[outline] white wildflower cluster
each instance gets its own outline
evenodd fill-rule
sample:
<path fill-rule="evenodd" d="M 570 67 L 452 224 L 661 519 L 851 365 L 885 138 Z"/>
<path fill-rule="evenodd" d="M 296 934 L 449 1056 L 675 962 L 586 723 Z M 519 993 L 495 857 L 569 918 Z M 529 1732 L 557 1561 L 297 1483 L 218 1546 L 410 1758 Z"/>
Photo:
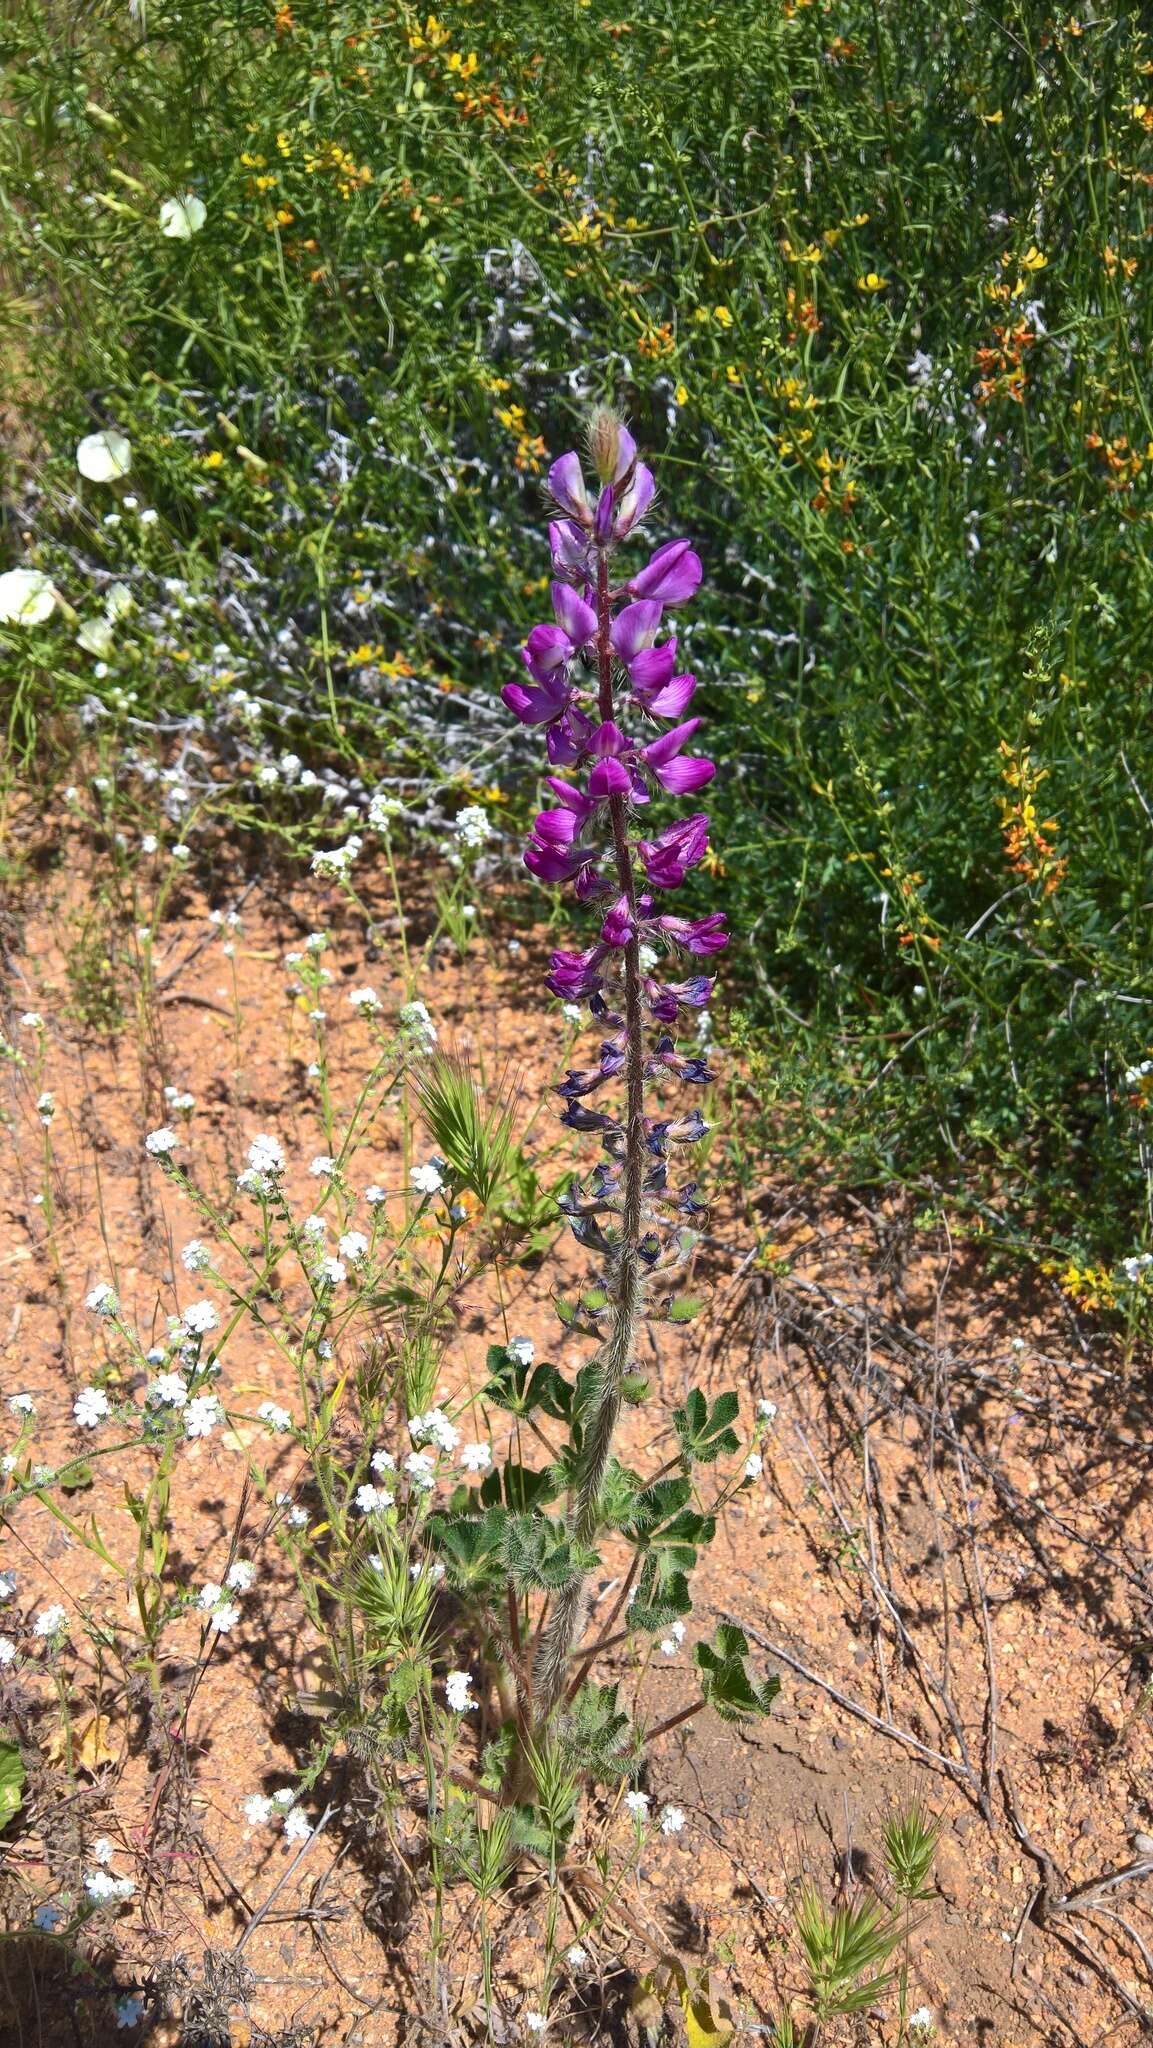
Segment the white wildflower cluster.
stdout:
<path fill-rule="evenodd" d="M 33 1632 L 36 1637 L 55 1643 L 62 1641 L 67 1632 L 67 1614 L 65 1609 L 60 1603 L 53 1603 L 41 1611 L 34 1624 Z"/>
<path fill-rule="evenodd" d="M 457 1670 L 446 1675 L 445 1688 L 447 1705 L 452 1711 L 462 1714 L 477 1708 L 479 1704 L 472 1692 L 473 1677 L 470 1672 Z"/>
<path fill-rule="evenodd" d="M 1153 1072 L 1153 1059 L 1147 1059 L 1126 1069 L 1124 1077 L 1125 1085 L 1130 1088 L 1137 1088 L 1142 1081 Z"/>
<path fill-rule="evenodd" d="M 410 1435 L 416 1444 L 433 1442 L 443 1451 L 452 1452 L 460 1442 L 460 1431 L 449 1419 L 439 1406 L 426 1412 L 410 1418 L 408 1426 Z"/>
<path fill-rule="evenodd" d="M 292 1429 L 292 1417 L 289 1411 L 271 1400 L 265 1400 L 260 1405 L 257 1412 L 259 1418 L 276 1434 L 285 1434 Z"/>
<path fill-rule="evenodd" d="M 778 1404 L 769 1399 L 759 1399 L 756 1411 L 759 1418 L 770 1425 L 775 1419 L 778 1412 Z"/>
<path fill-rule="evenodd" d="M 760 1477 L 763 1471 L 763 1460 L 759 1453 L 753 1452 L 746 1459 L 743 1469 L 743 1474 L 746 1479 L 751 1481 Z"/>
<path fill-rule="evenodd" d="M 183 1311 L 180 1319 L 185 1331 L 193 1338 L 201 1338 L 214 1332 L 219 1326 L 219 1314 L 214 1304 L 205 1297 L 192 1303 Z"/>
<path fill-rule="evenodd" d="M 344 1233 L 340 1236 L 338 1247 L 341 1257 L 349 1263 L 355 1265 L 363 1263 L 369 1252 L 369 1240 L 362 1232 L 353 1230 Z"/>
<path fill-rule="evenodd" d="M 56 1109 L 55 1099 L 51 1091 L 43 1091 L 38 1098 L 36 1106 L 41 1124 L 46 1128 L 50 1125 L 55 1115 Z"/>
<path fill-rule="evenodd" d="M 228 1597 L 229 1593 L 244 1594 L 249 1591 L 256 1577 L 256 1567 L 248 1560 L 236 1559 L 227 1569 L 223 1583 L 208 1581 L 200 1590 L 195 1599 L 195 1607 L 208 1615 L 208 1628 L 215 1634 L 228 1634 L 240 1618 L 241 1611 L 237 1601 Z"/>
<path fill-rule="evenodd" d="M 508 1356 L 518 1364 L 527 1367 L 533 1363 L 535 1356 L 535 1347 L 532 1340 L 522 1336 L 517 1336 L 510 1339 L 505 1348 Z"/>
<path fill-rule="evenodd" d="M 1122 1271 L 1126 1279 L 1132 1284 L 1137 1284 L 1153 1264 L 1153 1254 L 1144 1253 L 1125 1258 L 1122 1262 Z"/>
<path fill-rule="evenodd" d="M 348 1004 L 361 1015 L 370 1015 L 379 1013 L 383 1007 L 377 992 L 373 987 L 367 985 L 352 990 L 347 997 Z"/>
<path fill-rule="evenodd" d="M 662 1654 L 670 1658 L 676 1654 L 679 1647 L 683 1644 L 686 1632 L 685 1624 L 679 1620 L 674 1620 L 670 1627 L 668 1636 L 661 1640 L 660 1647 Z"/>
<path fill-rule="evenodd" d="M 152 1156 L 163 1160 L 171 1157 L 179 1143 L 177 1135 L 168 1126 L 163 1126 L 148 1134 L 144 1141 L 146 1151 Z"/>
<path fill-rule="evenodd" d="M 282 1144 L 274 1135 L 265 1133 L 256 1135 L 248 1147 L 248 1166 L 238 1175 L 237 1184 L 240 1189 L 261 1197 L 275 1194 L 285 1166 L 285 1156 Z"/>
<path fill-rule="evenodd" d="M 180 1090 L 173 1086 L 166 1086 L 163 1091 L 165 1099 L 171 1110 L 181 1114 L 190 1115 L 196 1105 L 196 1098 L 189 1092 L 185 1090 Z"/>
<path fill-rule="evenodd" d="M 462 1444 L 459 1453 L 459 1463 L 464 1470 L 477 1473 L 487 1470 L 493 1460 L 489 1443 L 479 1442 Z"/>
<path fill-rule="evenodd" d="M 438 1033 L 426 1005 L 418 999 L 413 999 L 401 1007 L 398 1020 L 402 1035 L 412 1044 L 414 1050 L 428 1049 L 438 1042 Z"/>
<path fill-rule="evenodd" d="M 463 808 L 454 819 L 453 829 L 461 845 L 470 850 L 480 850 L 494 835 L 494 827 L 486 810 L 480 805 L 470 805 Z"/>
<path fill-rule="evenodd" d="M 92 1312 L 105 1317 L 115 1317 L 119 1308 L 119 1301 L 115 1290 L 108 1282 L 100 1282 L 91 1290 L 86 1298 L 86 1307 Z"/>
<path fill-rule="evenodd" d="M 338 1172 L 337 1164 L 334 1158 L 328 1154 L 319 1154 L 314 1156 L 310 1163 L 309 1170 L 311 1176 L 318 1178 L 333 1178 Z"/>
<path fill-rule="evenodd" d="M 435 1466 L 434 1461 L 429 1454 L 419 1451 L 413 1451 L 405 1458 L 403 1467 L 413 1487 L 422 1492 L 431 1491 L 436 1484 Z"/>
<path fill-rule="evenodd" d="M 166 1409 L 177 1412 L 184 1410 L 189 1403 L 189 1390 L 185 1379 L 181 1373 L 174 1371 L 163 1371 L 149 1381 L 145 1393 L 145 1403 L 156 1411 Z"/>
<path fill-rule="evenodd" d="M 404 807 L 400 802 L 381 791 L 376 791 L 370 799 L 367 814 L 368 822 L 373 829 L 382 832 L 387 832 L 393 820 L 404 814 Z"/>
<path fill-rule="evenodd" d="M 324 879 L 339 879 L 347 875 L 361 850 L 364 841 L 354 833 L 347 840 L 343 846 L 325 850 L 319 850 L 313 855 L 311 864 L 312 872 Z"/>
<path fill-rule="evenodd" d="M 10 1412 L 19 1419 L 31 1418 L 35 1413 L 35 1403 L 32 1396 L 26 1392 L 20 1392 L 9 1397 L 7 1404 Z"/>
<path fill-rule="evenodd" d="M 203 1394 L 190 1399 L 183 1413 L 184 1431 L 187 1440 L 206 1439 L 225 1419 L 222 1405 L 215 1395 Z"/>
<path fill-rule="evenodd" d="M 682 1809 L 675 1805 L 669 1804 L 662 1809 L 660 1817 L 660 1829 L 666 1835 L 672 1835 L 680 1832 L 685 1826 L 686 1817 Z"/>
<path fill-rule="evenodd" d="M 191 1274 L 207 1270 L 210 1264 L 210 1253 L 200 1240 L 192 1239 L 182 1249 L 180 1254 L 181 1262 L 187 1272 Z"/>
<path fill-rule="evenodd" d="M 627 1810 L 636 1820 L 641 1821 L 647 1818 L 650 1804 L 649 1795 L 639 1790 L 632 1790 L 625 1794 L 624 1803 Z"/>
<path fill-rule="evenodd" d="M 395 1504 L 395 1496 L 389 1489 L 377 1486 L 371 1483 L 363 1483 L 356 1488 L 355 1503 L 359 1511 L 367 1515 L 382 1512 Z"/>
<path fill-rule="evenodd" d="M 270 1795 L 255 1793 L 248 1796 L 242 1803 L 242 1811 L 247 1822 L 253 1826 L 265 1826 L 281 1822 L 285 1838 L 288 1842 L 302 1842 L 310 1837 L 313 1828 L 305 1811 L 297 1802 L 297 1795 L 291 1787 L 283 1787 Z"/>
<path fill-rule="evenodd" d="M 89 1897 L 98 1904 L 121 1903 L 132 1897 L 135 1891 L 135 1883 L 131 1878 L 117 1877 L 103 1868 L 98 1869 L 85 1875 L 84 1886 Z"/>

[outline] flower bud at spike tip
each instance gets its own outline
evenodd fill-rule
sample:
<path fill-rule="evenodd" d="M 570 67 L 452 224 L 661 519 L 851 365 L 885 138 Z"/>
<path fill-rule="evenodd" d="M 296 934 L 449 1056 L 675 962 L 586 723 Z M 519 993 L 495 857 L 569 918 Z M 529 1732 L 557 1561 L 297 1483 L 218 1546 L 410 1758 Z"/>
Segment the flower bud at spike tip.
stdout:
<path fill-rule="evenodd" d="M 590 417 L 587 430 L 587 444 L 590 461 L 602 486 L 611 484 L 617 476 L 621 445 L 622 422 L 615 410 L 607 406 L 597 406 Z"/>

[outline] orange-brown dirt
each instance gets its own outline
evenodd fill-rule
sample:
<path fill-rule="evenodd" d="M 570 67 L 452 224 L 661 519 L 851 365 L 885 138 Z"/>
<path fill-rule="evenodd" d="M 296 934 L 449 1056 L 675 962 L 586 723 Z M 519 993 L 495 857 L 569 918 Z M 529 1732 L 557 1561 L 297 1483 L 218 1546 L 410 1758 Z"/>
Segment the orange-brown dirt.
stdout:
<path fill-rule="evenodd" d="M 863 1888 L 891 1898 L 880 1855 L 882 1822 L 917 1790 L 944 1817 L 933 1888 L 912 1935 L 909 2005 L 931 2007 L 938 2038 L 1000 2047 L 1137 2039 L 1152 2007 L 1148 1879 L 1069 1897 L 1143 1857 L 1133 1835 L 1150 1826 L 1149 1438 L 1145 1384 L 1054 1301 L 1027 1300 L 893 1200 L 870 1201 L 791 1186 L 744 1139 L 749 1103 L 717 1103 L 738 1134 L 747 1201 L 724 1196 L 735 1175 L 723 1130 L 704 1171 L 719 1200 L 694 1275 L 711 1306 L 687 1334 L 657 1327 L 644 1363 L 658 1390 L 628 1421 L 623 1454 L 649 1472 L 669 1454 L 671 1409 L 691 1384 L 777 1402 L 761 1479 L 738 1494 L 699 1570 L 687 1643 L 642 1674 L 639 1706 L 651 1725 L 694 1697 L 691 1646 L 727 1614 L 745 1626 L 758 1672 L 778 1667 L 783 1688 L 769 1720 L 732 1728 L 705 1712 L 651 1746 L 644 1785 L 686 1813 L 683 1833 L 648 1836 L 624 1909 L 588 1940 L 589 1968 L 554 1995 L 551 2041 L 642 2042 L 629 1988 L 662 1951 L 712 1966 L 748 2040 L 767 2039 L 798 1972 L 788 1904 L 806 1875 L 829 1900 Z M 160 1705 L 125 1691 L 82 1633 L 76 1603 L 114 1617 L 124 1605 L 116 1575 L 33 1500 L 3 1530 L 3 1562 L 19 1583 L 0 1629 L 56 1600 L 69 1610 L 72 1760 L 52 1738 L 60 1717 L 36 1647 L 0 1677 L 0 1732 L 17 1733 L 30 1774 L 23 1813 L 4 1833 L 0 2037 L 6 2045 L 133 2040 L 112 2021 L 107 1987 L 153 1983 L 152 2042 L 448 2043 L 481 2040 L 472 1895 L 449 1889 L 443 1962 L 434 1982 L 416 1791 L 391 1816 L 391 1840 L 412 1849 L 413 1879 L 373 1825 L 347 1758 L 335 1758 L 307 1804 L 338 1809 L 302 1855 L 242 1817 L 241 1799 L 297 1773 L 317 1733 L 297 1703 L 314 1686 L 317 1641 L 274 1554 L 235 1627 L 198 1666 L 196 1626 L 177 1624 Z M 219 1196 L 260 1129 L 285 1141 L 294 1210 L 313 1206 L 307 1162 L 324 1144 L 305 1070 L 309 1026 L 286 993 L 285 952 L 316 924 L 330 927 L 332 1095 L 347 1106 L 371 1063 L 369 1032 L 344 997 L 369 981 L 393 1015 L 404 994 L 396 953 L 374 954 L 336 892 L 268 874 L 247 883 L 223 852 L 175 889 L 154 946 L 155 995 L 142 1007 L 128 970 L 101 966 L 107 942 L 130 954 L 143 897 L 98 890 L 79 858 L 15 892 L 8 916 L 8 1036 L 26 1056 L 7 1069 L 0 1266 L 0 1372 L 4 1395 L 31 1392 L 39 1410 L 34 1454 L 57 1463 L 89 1445 L 69 1419 L 76 1388 L 104 1358 L 105 1334 L 82 1304 L 94 1282 L 115 1277 L 126 1317 L 148 1341 L 174 1307 L 205 1291 L 175 1255 L 190 1236 L 211 1234 L 142 1147 L 167 1081 L 197 1096 L 186 1157 L 205 1191 Z M 514 1065 L 522 1125 L 561 1063 L 565 1032 L 539 988 L 548 933 L 503 923 L 497 901 L 463 963 L 443 941 L 420 971 L 420 991 L 446 1041 Z M 184 1452 L 173 1491 L 170 1572 L 192 1584 L 218 1577 L 237 1526 L 252 1556 L 266 1512 L 244 1481 L 256 1428 L 241 1422 Z M 583 1347 L 560 1341 L 554 1260 L 503 1269 L 504 1326 L 488 1270 L 464 1293 L 442 1373 L 446 1389 L 477 1383 L 488 1339 L 513 1331 L 568 1367 Z M 537 1988 L 545 1894 L 525 1881 L 493 1910 L 499 2039 L 519 2040 Z M 36 1904 L 76 1892 L 101 1834 L 137 1888 L 128 1906 L 88 1923 L 77 1964 L 29 1927 Z M 144 1469 L 139 1451 L 94 1460 L 92 1484 L 65 1502 L 76 1523 L 97 1519 L 118 1559 L 133 1543 L 122 1489 Z M 293 1405 L 291 1375 L 247 1326 L 225 1350 L 222 1394 L 241 1417 L 267 1395 Z M 357 1162 L 358 1185 L 396 1173 L 396 1132 L 384 1121 Z M 894 1993 L 831 2039 L 898 2041 Z M 627 1853 L 632 1831 L 614 1799 L 595 1796 L 586 1827 Z M 243 901 L 234 963 L 207 917 Z M 56 1096 L 47 1187 L 36 1095 Z M 42 1012 L 48 1046 L 42 1073 L 19 1016 Z M 279 1485 L 298 1484 L 300 1454 L 280 1444 L 271 1453 Z M 542 1159 L 566 1137 L 547 1114 L 532 1131 Z M 411 945 L 425 934 L 419 869 L 412 871 Z M 597 1675 L 635 1683 L 610 1650 Z M 562 1241 L 560 1271 L 580 1272 L 579 1254 Z"/>

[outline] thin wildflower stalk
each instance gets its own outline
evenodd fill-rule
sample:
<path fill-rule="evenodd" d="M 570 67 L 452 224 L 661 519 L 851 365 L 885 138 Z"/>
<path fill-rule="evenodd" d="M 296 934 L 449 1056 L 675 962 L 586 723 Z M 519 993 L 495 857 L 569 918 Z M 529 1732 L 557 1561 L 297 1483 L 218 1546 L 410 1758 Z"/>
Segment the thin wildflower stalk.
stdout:
<path fill-rule="evenodd" d="M 700 720 L 679 721 L 697 686 L 691 673 L 676 674 L 676 635 L 657 643 L 664 611 L 690 597 L 700 583 L 701 563 L 685 541 L 668 542 L 628 583 L 614 584 L 615 551 L 637 529 L 653 497 L 654 481 L 617 415 L 602 407 L 590 422 L 589 451 L 601 488 L 594 507 L 587 495 L 579 456 L 566 454 L 550 469 L 549 486 L 562 517 L 551 525 L 554 624 L 534 627 L 522 654 L 530 683 L 507 685 L 504 700 L 524 724 L 545 727 L 552 767 L 574 769 L 582 779 L 547 778 L 558 807 L 538 814 L 525 855 L 526 866 L 543 881 L 570 881 L 580 902 L 605 904 L 599 942 L 583 953 L 555 952 L 547 986 L 567 1003 L 583 999 L 604 1036 L 597 1065 L 570 1071 L 559 1087 L 569 1128 L 599 1134 L 608 1159 L 595 1170 L 589 1192 L 575 1180 L 561 1204 L 580 1243 L 603 1255 L 605 1309 L 592 1398 L 582 1418 L 582 1452 L 572 1492 L 571 1529 L 577 1557 L 591 1550 L 601 1524 L 601 1496 L 649 1289 L 682 1258 L 679 1225 L 699 1212 L 694 1183 L 677 1192 L 668 1181 L 669 1147 L 697 1140 L 707 1129 L 700 1114 L 661 1119 L 646 1115 L 646 1083 L 652 1078 L 702 1083 L 711 1078 L 704 1058 L 679 1053 L 670 1032 L 682 1011 L 704 1006 L 712 986 L 707 976 L 667 982 L 655 969 L 677 947 L 702 957 L 727 944 L 721 916 L 692 921 L 659 912 L 657 892 L 676 889 L 708 850 L 708 818 L 697 812 L 647 839 L 636 832 L 655 793 L 691 794 L 712 777 L 713 762 L 683 752 Z M 534 1712 L 541 1726 L 567 1691 L 587 1611 L 588 1573 L 579 1568 L 556 1592 L 534 1658 Z M 623 1115 L 593 1111 L 584 1100 L 610 1079 L 624 1085 Z M 647 721 L 655 736 L 629 738 L 618 718 Z"/>

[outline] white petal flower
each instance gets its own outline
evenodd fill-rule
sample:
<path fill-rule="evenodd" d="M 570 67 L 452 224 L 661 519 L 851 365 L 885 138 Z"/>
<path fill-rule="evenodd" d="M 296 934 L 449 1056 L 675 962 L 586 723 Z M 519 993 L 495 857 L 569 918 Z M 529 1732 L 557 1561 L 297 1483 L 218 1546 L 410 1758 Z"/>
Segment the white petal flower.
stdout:
<path fill-rule="evenodd" d="M 250 1825 L 257 1826 L 267 1824 L 273 1814 L 273 1804 L 271 1799 L 264 1794 L 256 1793 L 246 1798 L 242 1806 L 243 1814 Z"/>
<path fill-rule="evenodd" d="M 81 1390 L 73 1406 L 73 1418 L 79 1426 L 85 1428 L 95 1428 L 111 1411 L 108 1396 L 100 1389 L 91 1386 Z"/>
<path fill-rule="evenodd" d="M 311 1836 L 312 1827 L 307 1815 L 302 1808 L 294 1805 L 286 1814 L 284 1822 L 284 1836 L 287 1841 L 305 1841 Z"/>
<path fill-rule="evenodd" d="M 114 637 L 111 626 L 105 618 L 83 620 L 76 633 L 76 642 L 85 651 L 102 661 L 110 655 L 114 646 Z"/>
<path fill-rule="evenodd" d="M 459 1713 L 465 1713 L 477 1708 L 479 1704 L 471 1694 L 472 1674 L 465 1671 L 452 1671 L 445 1678 L 446 1700 L 450 1709 Z"/>
<path fill-rule="evenodd" d="M 678 1833 L 684 1828 L 686 1817 L 682 1809 L 670 1803 L 662 1809 L 660 1820 L 661 1831 L 666 1835 L 670 1835 Z"/>
<path fill-rule="evenodd" d="M 464 1469 L 471 1472 L 480 1472 L 486 1470 L 491 1463 L 491 1450 L 488 1443 L 478 1442 L 462 1445 L 459 1454 L 459 1462 Z"/>
<path fill-rule="evenodd" d="M 49 617 L 56 603 L 56 596 L 50 577 L 39 571 L 19 567 L 0 574 L 0 624 L 38 625 Z"/>
<path fill-rule="evenodd" d="M 650 1802 L 648 1794 L 638 1790 L 634 1790 L 625 1794 L 624 1803 L 628 1811 L 640 1820 L 647 1817 Z"/>
<path fill-rule="evenodd" d="M 59 1604 L 53 1604 L 41 1611 L 34 1625 L 34 1634 L 38 1637 L 48 1639 L 56 1637 L 66 1632 L 67 1616 L 65 1608 Z"/>
<path fill-rule="evenodd" d="M 145 1149 L 151 1156 L 164 1158 L 172 1154 L 179 1142 L 176 1134 L 169 1128 L 164 1126 L 148 1134 L 145 1139 Z"/>
<path fill-rule="evenodd" d="M 109 428 L 83 437 L 76 450 L 76 464 L 81 474 L 90 481 L 99 482 L 113 481 L 127 474 L 131 466 L 131 443 L 119 430 Z"/>
<path fill-rule="evenodd" d="M 412 1169 L 411 1184 L 414 1190 L 423 1195 L 430 1196 L 442 1190 L 445 1185 L 441 1168 L 443 1163 L 435 1159 Z"/>
<path fill-rule="evenodd" d="M 158 224 L 162 235 L 170 239 L 189 240 L 204 227 L 206 216 L 206 209 L 202 199 L 190 192 L 186 192 L 183 196 L 170 198 L 161 204 L 158 216 Z"/>

